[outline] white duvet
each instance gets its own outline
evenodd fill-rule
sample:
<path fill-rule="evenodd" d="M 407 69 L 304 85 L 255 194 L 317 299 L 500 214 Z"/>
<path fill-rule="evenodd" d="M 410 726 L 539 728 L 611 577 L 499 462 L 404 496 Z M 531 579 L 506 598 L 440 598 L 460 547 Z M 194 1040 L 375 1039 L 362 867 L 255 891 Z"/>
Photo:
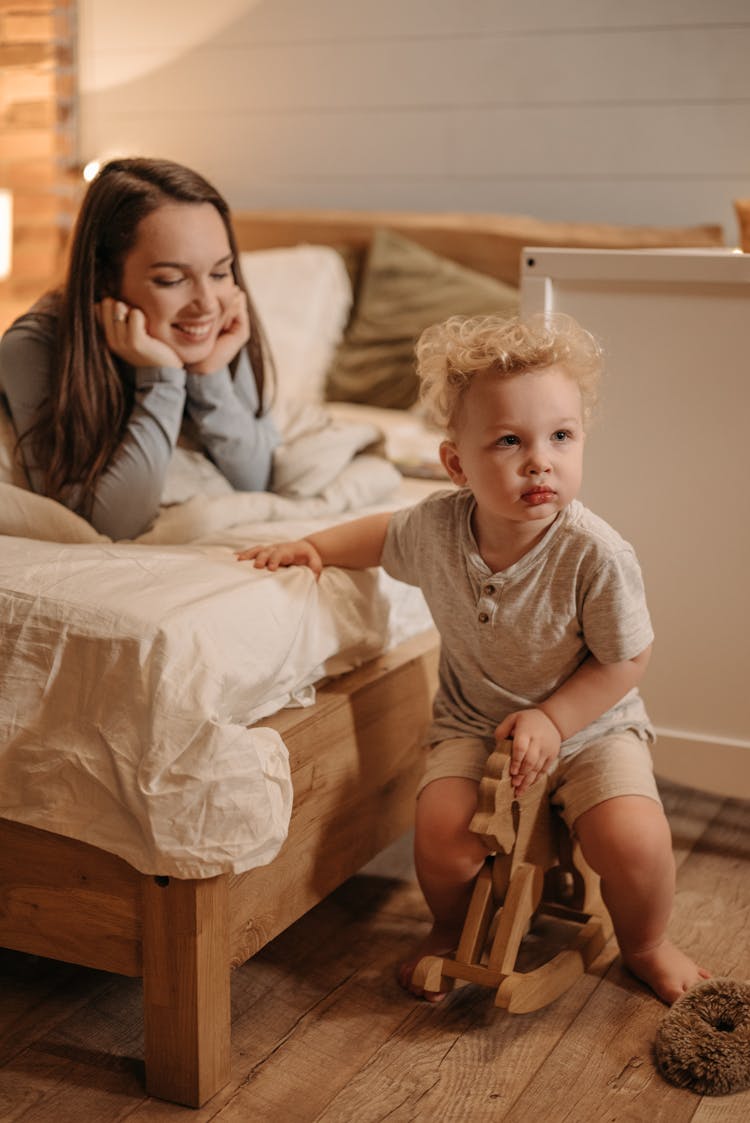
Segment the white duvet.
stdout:
<path fill-rule="evenodd" d="M 243 871 L 272 860 L 286 837 L 292 801 L 287 750 L 277 733 L 254 723 L 288 703 L 310 704 L 319 678 L 346 670 L 432 623 L 420 594 L 377 571 L 326 570 L 317 584 L 307 569 L 289 569 L 273 575 L 236 561 L 233 550 L 250 542 L 294 536 L 369 508 L 394 506 L 398 474 L 384 459 L 355 454 L 372 439 L 372 431 L 335 435 L 327 425 L 316 443 L 307 430 L 280 455 L 276 470 L 284 495 L 217 492 L 165 507 L 151 530 L 135 542 L 111 542 L 63 507 L 10 484 L 0 484 L 0 772 L 0 816 L 80 839 L 123 857 L 142 872 L 191 878 Z M 314 494 L 304 494 L 312 478 Z"/>

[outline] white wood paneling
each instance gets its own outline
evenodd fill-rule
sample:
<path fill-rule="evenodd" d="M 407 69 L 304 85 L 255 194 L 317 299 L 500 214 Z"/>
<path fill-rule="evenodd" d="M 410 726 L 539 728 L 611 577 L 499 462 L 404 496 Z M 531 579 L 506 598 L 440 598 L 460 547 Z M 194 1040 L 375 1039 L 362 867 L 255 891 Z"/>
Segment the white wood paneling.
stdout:
<path fill-rule="evenodd" d="M 163 154 L 192 164 L 213 179 L 235 206 L 331 206 L 520 211 L 546 218 L 643 223 L 722 222 L 729 241 L 737 236 L 731 198 L 750 193 L 750 11 L 747 0 L 571 0 L 317 0 L 215 0 L 211 5 L 145 0 L 80 0 L 81 160 L 121 153 Z"/>
<path fill-rule="evenodd" d="M 104 0 L 78 0 L 85 28 L 95 26 L 96 46 L 135 50 L 147 42 L 154 46 L 181 46 L 195 41 L 195 28 L 225 44 L 283 43 L 357 40 L 469 36 L 482 37 L 492 34 L 529 34 L 552 31 L 561 35 L 592 29 L 610 30 L 617 34 L 621 29 L 740 25 L 747 24 L 747 0 L 602 0 L 412 0 L 288 0 L 213 0 L 209 5 L 190 0 L 130 0 L 127 5 Z"/>
<path fill-rule="evenodd" d="M 721 772 L 738 786 L 725 793 L 750 792 L 750 711 L 746 688 L 750 654 L 748 572 L 750 568 L 750 532 L 744 488 L 747 408 L 747 309 L 750 296 L 750 256 L 728 252 L 570 251 L 540 250 L 524 268 L 522 283 L 523 314 L 544 310 L 567 312 L 593 331 L 605 347 L 606 363 L 602 407 L 587 439 L 582 499 L 634 545 L 643 570 L 657 640 L 642 690 L 664 752 L 665 774 L 676 778 L 672 764 L 682 755 L 682 779 L 703 760 L 704 773 L 689 780 L 709 785 Z"/>
<path fill-rule="evenodd" d="M 182 54 L 156 47 L 101 47 L 87 65 L 87 79 L 114 112 L 144 113 L 156 104 L 174 104 L 186 111 L 217 112 L 232 106 L 250 114 L 315 110 L 330 112 L 359 108 L 422 108 L 433 111 L 462 107 L 587 105 L 616 106 L 620 104 L 721 102 L 750 98 L 750 21 L 746 27 L 671 29 L 582 32 L 565 38 L 547 31 L 521 37 L 504 35 L 362 41 L 354 45 L 338 41 L 278 44 L 213 41 L 200 46 L 199 81 Z M 124 103 L 115 76 L 133 74 Z M 707 57 L 722 61 L 722 67 L 705 65 Z"/>

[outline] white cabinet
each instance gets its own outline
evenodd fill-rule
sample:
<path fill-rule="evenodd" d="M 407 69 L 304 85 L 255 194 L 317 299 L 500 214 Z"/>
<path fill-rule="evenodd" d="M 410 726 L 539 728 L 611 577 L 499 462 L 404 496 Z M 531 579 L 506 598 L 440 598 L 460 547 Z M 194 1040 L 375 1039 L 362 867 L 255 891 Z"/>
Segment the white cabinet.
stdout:
<path fill-rule="evenodd" d="M 658 771 L 672 779 L 750 798 L 750 257 L 731 250 L 600 251 L 525 249 L 522 272 L 522 315 L 543 310 L 567 312 L 595 334 L 606 350 L 606 364 L 600 412 L 588 436 L 583 501 L 618 529 L 636 548 L 644 573 L 657 642 L 642 690 L 660 737 L 654 753 Z"/>

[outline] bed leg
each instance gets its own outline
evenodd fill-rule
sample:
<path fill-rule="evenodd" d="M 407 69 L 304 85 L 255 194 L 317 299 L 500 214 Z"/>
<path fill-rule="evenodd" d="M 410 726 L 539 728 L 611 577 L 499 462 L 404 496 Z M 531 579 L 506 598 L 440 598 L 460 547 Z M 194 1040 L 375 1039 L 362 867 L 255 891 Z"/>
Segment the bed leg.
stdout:
<path fill-rule="evenodd" d="M 144 878 L 143 941 L 143 963 L 146 1088 L 150 1095 L 198 1108 L 228 1082 L 230 1074 L 230 1041 L 231 1025 L 228 904 L 228 877 L 224 875 L 206 880 L 182 880 L 174 878 Z"/>

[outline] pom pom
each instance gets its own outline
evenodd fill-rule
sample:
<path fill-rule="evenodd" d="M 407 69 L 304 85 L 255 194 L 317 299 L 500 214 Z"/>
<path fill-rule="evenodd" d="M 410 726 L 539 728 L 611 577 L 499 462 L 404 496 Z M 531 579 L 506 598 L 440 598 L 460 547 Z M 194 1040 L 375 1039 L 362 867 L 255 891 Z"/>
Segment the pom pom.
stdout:
<path fill-rule="evenodd" d="M 676 1001 L 662 1020 L 655 1039 L 655 1053 L 658 1066 L 664 1078 L 673 1084 L 703 1095 L 724 1095 L 738 1092 L 750 1087 L 750 985 L 727 978 L 715 978 L 697 985 Z"/>

